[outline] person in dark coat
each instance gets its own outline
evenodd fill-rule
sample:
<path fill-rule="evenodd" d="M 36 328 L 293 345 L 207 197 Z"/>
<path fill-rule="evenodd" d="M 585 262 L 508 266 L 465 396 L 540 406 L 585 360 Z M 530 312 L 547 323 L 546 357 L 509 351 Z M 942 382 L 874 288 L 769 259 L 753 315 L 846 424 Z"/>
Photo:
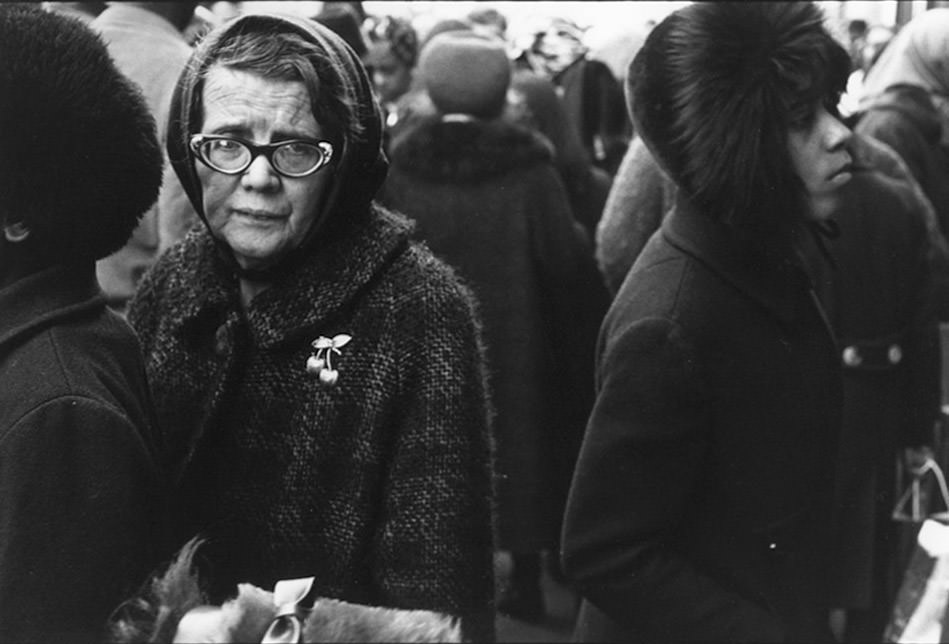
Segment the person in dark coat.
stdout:
<path fill-rule="evenodd" d="M 157 200 L 163 164 L 154 121 L 139 90 L 115 68 L 103 42 L 82 22 L 30 5 L 0 5 L 0 130 L 4 141 L 0 148 L 0 478 L 0 642 L 102 642 L 108 615 L 166 555 L 162 541 L 162 478 L 157 462 L 153 417 L 140 349 L 130 326 L 109 310 L 96 278 L 95 261 L 123 246 L 142 214 Z"/>
<path fill-rule="evenodd" d="M 896 500 L 895 461 L 907 447 L 921 459 L 932 441 L 933 426 L 940 412 L 940 360 L 938 326 L 935 307 L 931 239 L 925 220 L 925 200 L 907 184 L 876 170 L 853 145 L 854 177 L 842 190 L 841 201 L 833 216 L 839 233 L 824 242 L 820 236 L 806 250 L 817 294 L 837 337 L 844 378 L 844 404 L 837 473 L 831 567 L 827 575 L 828 605 L 838 610 L 838 631 L 847 642 L 879 641 L 891 609 L 901 574 L 898 553 L 899 534 L 891 517 Z"/>
<path fill-rule="evenodd" d="M 593 163 L 607 172 L 610 176 L 614 175 L 626 149 L 630 136 L 630 125 L 624 103 L 621 85 L 605 63 L 587 56 L 587 48 L 583 42 L 583 31 L 572 21 L 562 18 L 552 18 L 544 28 L 536 34 L 530 51 L 526 52 L 526 59 L 535 71 L 546 74 L 558 87 L 568 119 L 574 124 Z"/>
<path fill-rule="evenodd" d="M 864 97 L 857 116 L 855 131 L 878 139 L 889 145 L 900 154 L 935 209 L 943 235 L 949 237 L 949 183 L 945 180 L 949 173 L 949 74 L 945 62 L 949 54 L 949 8 L 928 10 L 907 24 L 886 48 L 880 58 L 867 75 L 864 84 Z"/>
<path fill-rule="evenodd" d="M 829 216 L 852 173 L 848 130 L 828 111 L 847 80 L 849 56 L 824 27 L 820 10 L 812 3 L 696 3 L 671 14 L 655 27 L 631 64 L 627 89 L 635 128 L 678 188 L 675 206 L 643 250 L 606 316 L 597 347 L 597 399 L 588 423 L 568 501 L 562 540 L 564 570 L 584 599 L 575 634 L 580 641 L 832 641 L 821 591 L 825 577 L 841 407 L 841 377 L 835 341 L 797 250 L 796 237 Z"/>
<path fill-rule="evenodd" d="M 589 242 L 572 215 L 549 142 L 532 130 L 513 124 L 503 114 L 511 71 L 502 43 L 468 32 L 452 32 L 436 36 L 423 51 L 418 72 L 438 113 L 417 123 L 396 140 L 383 200 L 386 205 L 404 212 L 418 223 L 417 233 L 439 257 L 456 267 L 477 295 L 484 324 L 492 397 L 496 414 L 499 549 L 512 553 L 513 569 L 499 599 L 499 612 L 534 621 L 545 614 L 540 585 L 541 551 L 556 548 L 564 501 L 584 421 L 592 402 L 592 347 L 607 298 L 598 283 Z M 585 289 L 582 280 L 592 276 L 594 283 Z"/>
<path fill-rule="evenodd" d="M 507 113 L 515 122 L 535 129 L 553 144 L 555 155 L 555 163 L 567 192 L 574 218 L 583 225 L 592 240 L 613 180 L 610 175 L 593 164 L 581 142 L 573 122 L 569 120 L 552 81 L 541 75 L 524 70 L 514 70 L 509 93 Z"/>
<path fill-rule="evenodd" d="M 168 154 L 204 225 L 168 251 L 146 275 L 130 307 L 129 319 L 143 341 L 147 370 L 173 477 L 173 525 L 179 546 L 198 533 L 208 539 L 198 558 L 213 604 L 232 596 L 242 581 L 270 590 L 278 580 L 313 577 L 315 595 L 368 605 L 437 611 L 460 618 L 466 636 L 477 641 L 494 639 L 491 441 L 480 328 L 471 295 L 449 268 L 411 240 L 409 221 L 371 202 L 388 170 L 381 146 L 382 118 L 364 67 L 343 40 L 314 20 L 246 14 L 206 35 L 179 81 L 169 121 Z"/>

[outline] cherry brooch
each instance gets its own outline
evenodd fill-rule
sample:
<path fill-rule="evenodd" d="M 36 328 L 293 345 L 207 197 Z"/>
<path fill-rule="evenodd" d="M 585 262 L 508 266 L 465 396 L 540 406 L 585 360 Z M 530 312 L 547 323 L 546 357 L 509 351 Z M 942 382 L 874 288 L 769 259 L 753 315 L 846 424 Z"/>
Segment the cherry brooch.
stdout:
<path fill-rule="evenodd" d="M 330 387 L 337 383 L 339 376 L 338 370 L 332 367 L 332 354 L 342 355 L 340 349 L 351 341 L 351 336 L 344 334 L 340 334 L 331 338 L 320 336 L 310 344 L 315 352 L 307 359 L 306 366 L 307 372 L 312 375 L 317 375 L 321 384 Z"/>

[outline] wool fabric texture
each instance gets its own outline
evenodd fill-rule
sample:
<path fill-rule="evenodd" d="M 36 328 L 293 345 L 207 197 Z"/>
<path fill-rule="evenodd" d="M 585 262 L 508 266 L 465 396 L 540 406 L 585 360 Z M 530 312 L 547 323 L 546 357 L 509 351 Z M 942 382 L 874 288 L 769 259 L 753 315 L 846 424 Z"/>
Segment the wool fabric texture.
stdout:
<path fill-rule="evenodd" d="M 4 214 L 16 216 L 30 227 L 37 251 L 58 260 L 100 259 L 123 246 L 142 214 L 156 201 L 161 182 L 162 160 L 154 120 L 139 89 L 116 68 L 102 40 L 80 21 L 24 4 L 11 4 L 0 7 L 0 58 L 4 61 L 0 70 L 0 131 L 4 140 L 0 148 L 0 185 Z"/>
<path fill-rule="evenodd" d="M 209 538 L 204 560 L 218 600 L 232 593 L 238 581 L 271 588 L 275 580 L 315 575 L 318 595 L 366 604 L 440 611 L 467 619 L 466 632 L 477 639 L 493 638 L 493 624 L 488 621 L 493 590 L 490 455 L 485 384 L 472 300 L 447 267 L 409 240 L 405 220 L 379 211 L 358 233 L 315 256 L 285 283 L 274 286 L 255 298 L 245 316 L 237 303 L 237 283 L 223 266 L 207 231 L 196 232 L 164 256 L 145 278 L 128 316 L 141 338 L 159 421 L 170 447 L 166 457 L 175 475 L 174 523 L 179 544 L 200 532 Z M 315 339 L 343 333 L 353 338 L 332 361 L 340 376 L 336 387 L 327 388 L 305 369 Z"/>
<path fill-rule="evenodd" d="M 471 32 L 461 31 L 451 31 L 439 35 L 429 41 L 421 53 L 418 72 L 420 82 L 424 85 L 436 107 L 443 113 L 461 113 L 483 118 L 493 118 L 500 114 L 505 104 L 506 94 L 511 78 L 511 67 L 502 44 Z"/>

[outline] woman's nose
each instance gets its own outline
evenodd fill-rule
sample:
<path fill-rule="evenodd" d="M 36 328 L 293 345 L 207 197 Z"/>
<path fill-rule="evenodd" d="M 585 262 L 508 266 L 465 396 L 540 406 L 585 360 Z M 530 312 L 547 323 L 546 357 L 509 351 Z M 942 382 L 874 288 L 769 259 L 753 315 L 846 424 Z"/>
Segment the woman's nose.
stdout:
<path fill-rule="evenodd" d="M 244 172 L 241 179 L 243 186 L 248 189 L 263 190 L 273 190 L 279 183 L 279 176 L 273 168 L 268 159 L 262 153 L 255 158 Z"/>
<path fill-rule="evenodd" d="M 850 140 L 852 136 L 851 130 L 838 119 L 834 116 L 828 113 L 825 118 L 826 128 L 825 139 L 828 150 L 835 151 L 845 146 Z"/>

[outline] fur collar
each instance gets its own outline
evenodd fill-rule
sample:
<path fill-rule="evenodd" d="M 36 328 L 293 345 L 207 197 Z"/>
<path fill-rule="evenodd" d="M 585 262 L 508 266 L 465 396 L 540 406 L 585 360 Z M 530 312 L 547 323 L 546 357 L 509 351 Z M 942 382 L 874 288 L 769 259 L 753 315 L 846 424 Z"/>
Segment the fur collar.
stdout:
<path fill-rule="evenodd" d="M 392 143 L 391 160 L 393 170 L 424 179 L 436 181 L 476 181 L 504 174 L 519 168 L 553 160 L 553 151 L 550 143 L 533 131 L 500 119 L 491 120 L 445 121 L 435 115 L 421 119 Z"/>

